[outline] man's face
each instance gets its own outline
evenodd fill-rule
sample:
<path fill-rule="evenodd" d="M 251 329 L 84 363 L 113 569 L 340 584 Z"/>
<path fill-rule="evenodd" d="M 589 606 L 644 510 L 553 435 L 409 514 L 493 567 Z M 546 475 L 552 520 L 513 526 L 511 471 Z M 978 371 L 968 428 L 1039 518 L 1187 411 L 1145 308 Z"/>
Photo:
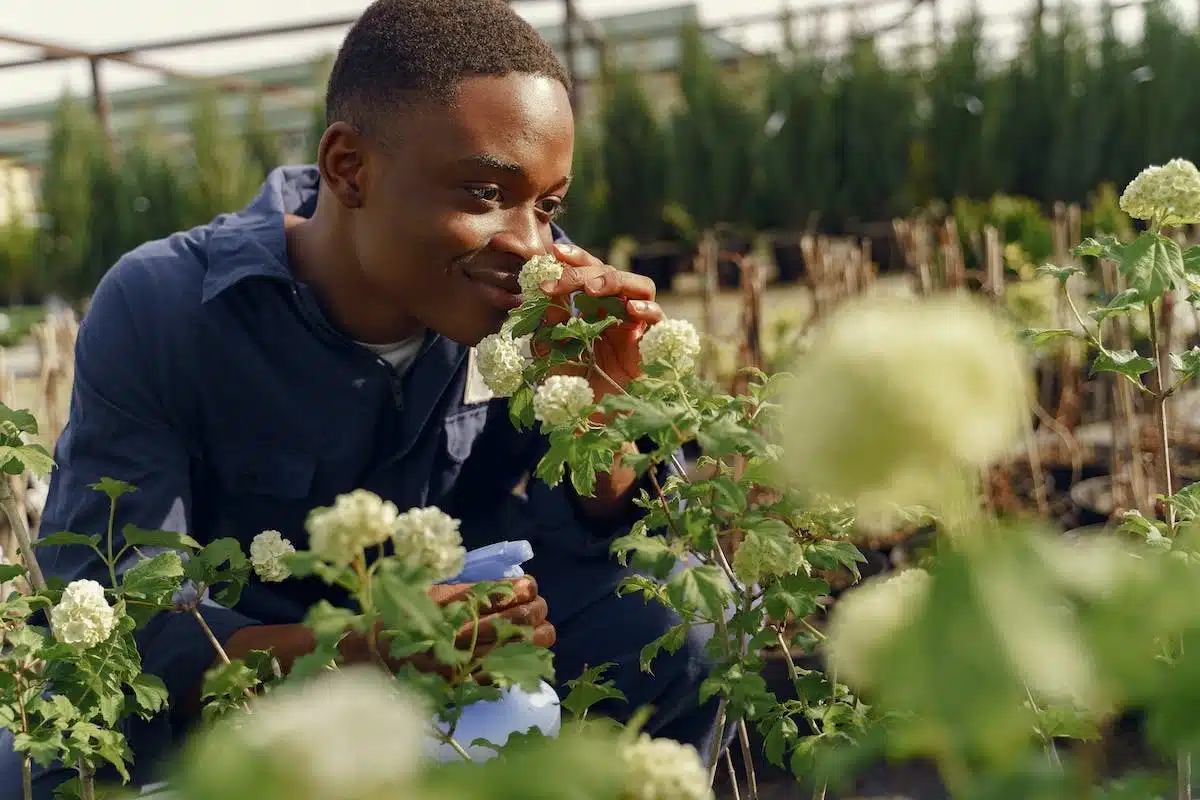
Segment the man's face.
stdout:
<path fill-rule="evenodd" d="M 567 90 L 556 80 L 541 76 L 514 73 L 501 78 L 473 78 L 461 84 L 452 106 L 429 104 L 399 112 L 395 128 L 377 132 L 387 145 L 368 154 L 360 173 L 364 186 L 362 206 L 352 216 L 353 242 L 367 289 L 437 332 L 463 344 L 473 344 L 499 328 L 509 310 L 519 304 L 516 275 L 526 260 L 552 246 L 550 223 L 566 194 L 572 161 L 574 127 Z"/>

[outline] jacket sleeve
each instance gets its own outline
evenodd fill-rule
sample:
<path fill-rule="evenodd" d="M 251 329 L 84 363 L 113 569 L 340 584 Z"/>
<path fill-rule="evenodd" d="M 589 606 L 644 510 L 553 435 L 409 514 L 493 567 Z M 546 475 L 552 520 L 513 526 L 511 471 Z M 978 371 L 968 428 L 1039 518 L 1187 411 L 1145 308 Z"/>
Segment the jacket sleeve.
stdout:
<path fill-rule="evenodd" d="M 150 332 L 139 330 L 139 317 L 132 308 L 154 309 L 148 288 L 136 263 L 123 262 L 114 267 L 99 284 L 88 312 L 80 326 L 75 351 L 75 375 L 68 422 L 55 447 L 55 464 L 39 535 L 62 531 L 104 535 L 108 529 L 109 499 L 89 486 L 105 476 L 132 484 L 136 490 L 117 499 L 113 546 L 115 553 L 123 546 L 122 530 L 125 525 L 187 533 L 203 543 L 204 539 L 188 529 L 191 517 L 190 452 L 178 415 L 162 386 L 173 373 L 173 365 L 161 363 L 164 348 L 152 345 Z M 204 672 L 214 663 L 216 654 L 197 620 L 186 614 L 163 611 L 135 634 L 145 671 L 165 681 L 172 705 L 201 680 Z M 36 551 L 45 573 L 69 581 L 89 578 L 107 585 L 110 579 L 103 561 L 90 549 L 75 544 L 41 547 Z M 199 610 L 222 645 L 237 630 L 255 621 L 207 600 Z M 138 561 L 137 556 L 117 566 L 120 574 Z"/>

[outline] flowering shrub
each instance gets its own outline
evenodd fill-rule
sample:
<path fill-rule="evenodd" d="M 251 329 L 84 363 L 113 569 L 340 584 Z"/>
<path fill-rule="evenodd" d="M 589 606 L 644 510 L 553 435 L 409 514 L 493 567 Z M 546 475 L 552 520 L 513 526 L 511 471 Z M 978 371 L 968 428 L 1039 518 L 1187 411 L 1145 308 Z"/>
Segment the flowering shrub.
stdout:
<path fill-rule="evenodd" d="M 825 320 L 791 375 L 752 373 L 745 395 L 722 394 L 695 373 L 701 338 L 685 320 L 660 321 L 640 339 L 641 372 L 624 386 L 604 373 L 595 356 L 604 332 L 624 318 L 623 300 L 577 293 L 565 304 L 540 290 L 563 266 L 547 255 L 533 259 L 519 277 L 525 300 L 477 350 L 479 370 L 519 428 L 538 428 L 549 440 L 535 477 L 589 496 L 614 462 L 639 474 L 641 519 L 611 546 L 614 556 L 638 569 L 618 590 L 670 607 L 682 621 L 641 652 L 643 669 L 682 645 L 692 627 L 712 626 L 715 667 L 696 700 L 714 699 L 752 771 L 751 728 L 762 736 L 766 757 L 821 793 L 848 780 L 866 758 L 932 757 L 955 797 L 1151 797 L 1153 781 L 1108 783 L 1092 769 L 1092 750 L 1059 752 L 1064 737 L 1094 741 L 1105 722 L 1126 708 L 1148 708 L 1152 744 L 1185 765 L 1200 728 L 1189 701 L 1200 692 L 1200 561 L 1193 544 L 1200 505 L 1190 490 L 1166 494 L 1166 522 L 1131 514 L 1120 529 L 1141 535 L 1069 541 L 1035 521 L 995 518 L 980 503 L 978 475 L 1019 440 L 1030 414 L 1029 360 L 1016 331 L 969 298 L 856 302 Z M 244 553 L 232 539 L 201 546 L 185 535 L 125 528 L 123 549 L 113 553 L 113 532 L 53 534 L 39 541 L 94 548 L 108 566 L 110 581 L 47 586 L 34 559 L 0 571 L 0 582 L 24 575 L 31 590 L 0 603 L 0 716 L 27 762 L 75 764 L 80 796 L 95 798 L 95 770 L 106 762 L 127 778 L 128 749 L 118 729 L 122 718 L 161 712 L 166 689 L 142 672 L 131 633 L 156 613 L 198 614 L 201 597 L 232 606 L 252 571 L 265 581 L 315 579 L 349 593 L 347 608 L 318 602 L 304 619 L 317 646 L 284 676 L 265 653 L 231 661 L 213 639 L 215 667 L 204 677 L 205 729 L 193 737 L 173 771 L 171 792 L 182 800 L 232 797 L 354 799 L 392 795 L 419 798 L 550 797 L 709 799 L 720 756 L 642 734 L 643 708 L 623 727 L 587 715 L 595 702 L 623 698 L 597 665 L 570 679 L 559 736 L 512 735 L 493 759 L 475 763 L 457 734 L 464 709 L 513 687 L 533 689 L 552 677 L 550 658 L 516 625 L 496 623 L 497 645 L 478 652 L 458 639 L 512 584 L 486 581 L 444 606 L 430 596 L 431 587 L 460 573 L 465 557 L 457 521 L 434 507 L 405 510 L 361 489 L 309 514 L 307 550 L 264 530 Z M 1118 261 L 1132 289 L 1090 315 L 1097 326 L 1032 332 L 1032 341 L 1082 334 L 1099 350 L 1093 371 L 1115 371 L 1158 399 L 1162 411 L 1180 383 L 1200 372 L 1200 351 L 1171 358 L 1179 383 L 1143 385 L 1160 360 L 1104 348 L 1099 323 L 1112 314 L 1153 311 L 1165 291 L 1190 290 L 1200 257 L 1163 235 L 1161 227 L 1200 215 L 1200 174 L 1184 161 L 1139 175 L 1121 202 L 1151 227 L 1131 244 L 1088 240 L 1079 253 Z M 839 569 L 858 575 L 857 532 L 899 524 L 915 515 L 932 517 L 939 529 L 937 548 L 921 565 L 850 589 L 821 623 L 832 590 L 822 576 Z M 37 430 L 29 414 L 5 410 L 0 432 L 7 474 L 52 467 L 45 451 L 21 438 Z M 772 652 L 785 660 L 792 686 L 782 698 L 769 689 L 762 670 Z M 420 753 L 430 741 L 454 750 L 462 761 L 432 764 Z M 115 565 L 133 548 L 154 552 L 118 578 Z M 134 488 L 107 478 L 94 486 L 114 502 Z M 0 481 L 0 502 L 15 521 L 11 495 Z M 688 442 L 703 453 L 694 464 L 681 460 Z M 24 556 L 34 553 L 26 530 L 16 525 Z M 440 668 L 417 670 L 416 656 L 430 657 Z M 825 673 L 796 655 L 824 657 Z M 1046 269 L 1065 283 L 1074 269 Z"/>

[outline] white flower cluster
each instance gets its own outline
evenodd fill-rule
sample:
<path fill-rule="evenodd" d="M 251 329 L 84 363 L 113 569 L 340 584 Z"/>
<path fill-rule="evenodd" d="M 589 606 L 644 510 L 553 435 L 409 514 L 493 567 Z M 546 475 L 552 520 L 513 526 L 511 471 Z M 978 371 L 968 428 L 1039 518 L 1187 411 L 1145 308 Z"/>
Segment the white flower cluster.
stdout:
<path fill-rule="evenodd" d="M 925 506 L 938 513 L 957 488 L 946 477 L 963 474 L 964 469 L 983 467 L 1007 452 L 1019 438 L 1030 410 L 1031 385 L 1029 361 L 1010 325 L 986 305 L 967 298 L 950 297 L 922 300 L 879 298 L 846 303 L 818 329 L 811 350 L 798 362 L 779 401 L 782 441 L 787 457 L 782 465 L 797 488 L 854 503 L 860 513 L 871 514 L 896 507 Z"/>
<path fill-rule="evenodd" d="M 638 739 L 623 746 L 621 754 L 625 773 L 619 800 L 709 800 L 714 797 L 708 773 L 695 747 L 667 739 L 655 739 L 643 733 Z"/>
<path fill-rule="evenodd" d="M 573 424 L 582 421 L 586 413 L 595 401 L 595 396 L 589 383 L 584 377 L 563 375 L 551 375 L 536 390 L 533 400 L 533 408 L 536 419 L 551 427 Z"/>
<path fill-rule="evenodd" d="M 86 579 L 72 582 L 64 590 L 59 603 L 50 610 L 50 621 L 54 636 L 61 642 L 87 649 L 106 641 L 116 626 L 117 618 L 115 610 L 107 601 L 102 585 L 95 581 Z"/>
<path fill-rule="evenodd" d="M 424 705 L 396 682 L 367 667 L 351 667 L 325 673 L 295 689 L 272 692 L 253 704 L 251 714 L 238 715 L 236 728 L 213 733 L 212 744 L 229 750 L 230 757 L 242 758 L 288 786 L 296 800 L 353 800 L 357 798 L 411 796 L 409 783 L 422 764 L 427 714 Z M 234 780 L 237 769 L 227 771 Z"/>
<path fill-rule="evenodd" d="M 688 321 L 680 319 L 671 319 L 662 321 L 649 328 L 639 341 L 639 351 L 644 362 L 661 362 L 680 374 L 693 370 L 701 348 L 700 337 L 694 326 Z"/>
<path fill-rule="evenodd" d="M 879 648 L 887 645 L 893 638 L 922 608 L 929 590 L 930 576 L 924 569 L 910 567 L 887 578 L 869 580 L 844 593 L 835 606 L 831 615 L 825 647 L 830 666 L 843 680 L 860 688 L 869 687 L 878 676 L 875 658 Z"/>
<path fill-rule="evenodd" d="M 345 565 L 351 563 L 370 547 L 382 544 L 392 536 L 399 516 L 399 511 L 394 503 L 383 500 L 377 495 L 362 488 L 338 497 L 332 507 L 314 509 L 307 518 L 306 527 L 310 536 L 310 548 L 319 557 L 332 564 Z"/>
<path fill-rule="evenodd" d="M 251 543 L 249 550 L 251 564 L 258 577 L 266 582 L 281 582 L 292 574 L 284 562 L 284 557 L 295 552 L 295 548 L 289 540 L 283 537 L 278 531 L 268 530 L 256 535 Z"/>
<path fill-rule="evenodd" d="M 525 300 L 545 296 L 541 289 L 541 284 L 547 281 L 556 281 L 561 278 L 564 266 L 557 258 L 549 254 L 539 254 L 530 259 L 522 268 L 518 276 L 519 285 Z"/>
<path fill-rule="evenodd" d="M 1200 170 L 1190 161 L 1176 157 L 1164 165 L 1147 167 L 1128 184 L 1119 201 L 1121 209 L 1133 218 L 1149 221 L 1157 219 L 1166 224 L 1190 224 L 1200 222 Z"/>
<path fill-rule="evenodd" d="M 409 509 L 397 518 L 393 536 L 397 556 L 429 568 L 433 571 L 433 582 L 440 582 L 453 577 L 461 572 L 465 563 L 465 551 L 459 530 L 461 522 L 435 507 Z"/>
<path fill-rule="evenodd" d="M 489 335 L 482 340 L 477 347 L 479 372 L 488 386 L 498 397 L 509 397 L 519 389 L 522 384 L 524 370 L 527 365 L 528 360 L 522 351 L 522 340 L 515 340 L 506 333 L 502 332 Z"/>

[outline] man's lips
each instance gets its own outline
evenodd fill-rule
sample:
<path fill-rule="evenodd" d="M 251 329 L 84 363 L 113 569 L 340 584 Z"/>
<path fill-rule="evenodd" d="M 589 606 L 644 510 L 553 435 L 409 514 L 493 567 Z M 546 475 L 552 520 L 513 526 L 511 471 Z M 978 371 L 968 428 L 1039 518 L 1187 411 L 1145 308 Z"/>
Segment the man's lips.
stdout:
<path fill-rule="evenodd" d="M 520 286 L 515 272 L 492 267 L 474 267 L 464 272 L 469 279 L 490 285 L 513 294 L 520 294 Z"/>

